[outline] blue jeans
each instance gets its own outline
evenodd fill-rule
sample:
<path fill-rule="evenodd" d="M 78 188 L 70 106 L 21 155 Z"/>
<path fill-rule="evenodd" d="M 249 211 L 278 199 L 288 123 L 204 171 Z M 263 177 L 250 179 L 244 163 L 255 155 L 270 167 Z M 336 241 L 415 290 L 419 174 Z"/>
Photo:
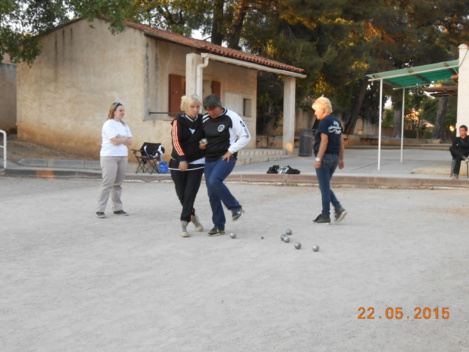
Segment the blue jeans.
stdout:
<path fill-rule="evenodd" d="M 335 207 L 341 206 L 330 187 L 330 181 L 338 165 L 339 161 L 339 156 L 334 154 L 325 154 L 321 163 L 321 167 L 316 169 L 316 174 L 317 176 L 322 197 L 322 215 L 328 217 L 330 216 L 330 202 Z"/>
<path fill-rule="evenodd" d="M 212 221 L 215 227 L 224 230 L 226 221 L 223 208 L 222 203 L 232 212 L 241 209 L 240 205 L 223 182 L 232 171 L 234 168 L 236 163 L 236 159 L 232 157 L 229 162 L 226 160 L 219 159 L 211 162 L 206 161 L 205 166 L 205 179 L 210 203 L 212 211 Z"/>

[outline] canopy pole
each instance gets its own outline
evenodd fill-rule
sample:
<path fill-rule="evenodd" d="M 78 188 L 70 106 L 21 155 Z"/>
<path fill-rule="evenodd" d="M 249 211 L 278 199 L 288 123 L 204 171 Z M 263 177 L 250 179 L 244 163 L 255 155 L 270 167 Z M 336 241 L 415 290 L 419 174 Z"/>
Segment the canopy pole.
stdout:
<path fill-rule="evenodd" d="M 400 162 L 403 163 L 403 155 L 404 137 L 404 122 L 405 98 L 405 88 L 403 88 L 402 103 L 401 125 L 401 151 Z"/>
<path fill-rule="evenodd" d="M 383 90 L 383 79 L 380 79 L 380 90 L 379 109 L 379 129 L 378 134 L 379 132 L 378 139 L 378 171 L 380 171 L 381 151 L 382 125 L 382 110 Z"/>

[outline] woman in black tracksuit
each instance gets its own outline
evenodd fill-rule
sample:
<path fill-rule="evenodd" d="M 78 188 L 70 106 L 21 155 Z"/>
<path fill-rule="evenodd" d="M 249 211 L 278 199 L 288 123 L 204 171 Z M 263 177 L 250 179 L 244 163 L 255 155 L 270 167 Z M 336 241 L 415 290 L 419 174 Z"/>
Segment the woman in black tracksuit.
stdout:
<path fill-rule="evenodd" d="M 203 138 L 202 117 L 199 113 L 201 104 L 200 99 L 197 95 L 181 97 L 181 107 L 182 113 L 176 116 L 172 123 L 172 146 L 173 146 L 169 168 L 171 172 L 171 176 L 175 184 L 176 192 L 182 206 L 180 221 L 181 230 L 180 235 L 183 237 L 190 237 L 186 227 L 191 221 L 199 232 L 203 231 L 203 227 L 195 213 L 194 204 L 200 186 L 205 164 L 204 152 L 199 147 L 199 141 Z"/>

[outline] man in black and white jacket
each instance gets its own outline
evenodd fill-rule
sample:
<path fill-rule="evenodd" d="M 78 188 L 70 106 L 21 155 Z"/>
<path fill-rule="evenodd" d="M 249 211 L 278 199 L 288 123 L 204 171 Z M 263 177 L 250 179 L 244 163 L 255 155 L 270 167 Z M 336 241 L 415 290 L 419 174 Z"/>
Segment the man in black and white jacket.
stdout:
<path fill-rule="evenodd" d="M 251 137 L 248 129 L 240 116 L 236 113 L 223 107 L 218 96 L 212 94 L 205 98 L 203 104 L 207 113 L 203 118 L 203 123 L 204 139 L 200 145 L 201 149 L 205 149 L 205 177 L 212 213 L 213 229 L 209 231 L 208 236 L 218 236 L 224 234 L 226 220 L 223 208 L 223 203 L 232 213 L 232 220 L 237 221 L 241 216 L 243 212 L 242 207 L 223 182 L 235 167 L 237 155 L 238 151 L 249 143 Z"/>

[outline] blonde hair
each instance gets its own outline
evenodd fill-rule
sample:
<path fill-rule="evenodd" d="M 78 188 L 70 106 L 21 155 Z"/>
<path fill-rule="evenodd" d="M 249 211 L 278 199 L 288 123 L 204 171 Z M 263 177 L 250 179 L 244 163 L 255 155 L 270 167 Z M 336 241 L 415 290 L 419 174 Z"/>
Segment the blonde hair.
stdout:
<path fill-rule="evenodd" d="M 181 103 L 180 108 L 182 112 L 183 110 L 185 113 L 189 106 L 196 102 L 202 105 L 201 103 L 201 99 L 195 94 L 193 94 L 189 96 L 182 96 L 181 99 Z"/>
<path fill-rule="evenodd" d="M 312 109 L 315 110 L 322 110 L 325 112 L 323 113 L 329 114 L 333 112 L 332 105 L 329 99 L 323 96 L 314 101 L 312 105 Z"/>
<path fill-rule="evenodd" d="M 107 120 L 112 119 L 114 119 L 114 113 L 117 109 L 119 106 L 123 106 L 124 105 L 118 102 L 113 102 L 115 103 L 112 103 L 108 113 Z M 120 122 L 124 125 L 126 124 L 121 120 Z"/>

